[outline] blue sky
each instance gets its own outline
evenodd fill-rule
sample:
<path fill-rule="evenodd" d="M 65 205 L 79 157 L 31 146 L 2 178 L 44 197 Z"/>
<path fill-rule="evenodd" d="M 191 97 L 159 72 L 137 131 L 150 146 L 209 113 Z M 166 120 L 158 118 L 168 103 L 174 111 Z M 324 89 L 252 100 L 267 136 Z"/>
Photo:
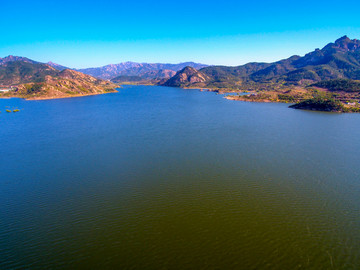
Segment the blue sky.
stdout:
<path fill-rule="evenodd" d="M 0 20 L 2 26 L 0 42 L 0 58 L 11 54 L 24 56 L 43 62 L 51 61 L 71 67 L 77 68 L 98 66 L 126 61 L 147 62 L 161 62 L 174 63 L 186 61 L 192 61 L 210 64 L 238 65 L 254 61 L 270 62 L 297 54 L 302 55 L 314 49 L 325 45 L 346 34 L 351 38 L 360 38 L 360 22 L 358 14 L 360 7 L 360 1 L 307 1 L 276 0 L 270 1 L 263 0 L 253 1 L 187 1 L 144 1 L 112 1 L 108 0 L 98 1 L 72 1 L 2 0 L 0 5 L 2 12 Z"/>

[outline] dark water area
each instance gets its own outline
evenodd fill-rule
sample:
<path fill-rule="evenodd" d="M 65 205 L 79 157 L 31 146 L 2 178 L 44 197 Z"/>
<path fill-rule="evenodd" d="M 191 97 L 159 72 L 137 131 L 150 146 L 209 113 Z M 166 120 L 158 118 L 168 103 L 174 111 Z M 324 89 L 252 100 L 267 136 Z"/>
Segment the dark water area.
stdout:
<path fill-rule="evenodd" d="M 298 269 L 360 269 L 360 114 L 345 114 L 314 112 L 289 109 L 286 104 L 250 103 L 227 100 L 213 93 L 154 86 L 126 86 L 117 93 L 79 98 L 38 101 L 27 101 L 19 99 L 0 99 L 0 269 Z M 5 113 L 6 106 L 20 109 L 19 113 Z"/>

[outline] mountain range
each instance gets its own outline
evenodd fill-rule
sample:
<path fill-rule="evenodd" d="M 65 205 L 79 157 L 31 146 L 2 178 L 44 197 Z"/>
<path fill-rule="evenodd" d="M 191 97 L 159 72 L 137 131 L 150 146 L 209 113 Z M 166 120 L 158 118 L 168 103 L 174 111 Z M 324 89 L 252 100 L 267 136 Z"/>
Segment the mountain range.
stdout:
<path fill-rule="evenodd" d="M 27 98 L 49 98 L 91 94 L 113 91 L 116 87 L 116 85 L 108 81 L 113 78 L 115 83 L 153 81 L 157 82 L 162 79 L 168 79 L 175 75 L 177 71 L 187 66 L 192 66 L 198 68 L 206 67 L 206 65 L 189 62 L 174 64 L 167 64 L 157 63 L 153 64 L 145 63 L 126 62 L 117 64 L 112 64 L 97 68 L 79 69 L 71 69 L 65 66 L 52 62 L 43 63 L 24 57 L 10 55 L 0 59 L 0 86 L 5 87 L 16 87 L 17 91 L 5 94 L 1 93 L 2 96 L 7 96 L 14 95 Z M 36 91 L 31 90 L 34 86 Z M 67 81 L 64 81 L 65 77 Z"/>
<path fill-rule="evenodd" d="M 135 76 L 140 77 L 143 79 L 156 79 L 169 78 L 176 74 L 176 72 L 188 66 L 196 69 L 200 69 L 209 66 L 207 65 L 198 63 L 190 62 L 185 62 L 176 64 L 154 63 L 148 63 L 126 62 L 121 63 L 117 64 L 110 64 L 105 66 L 81 69 L 76 69 L 68 67 L 55 63 L 51 61 L 44 63 L 30 59 L 25 57 L 9 55 L 9 56 L 0 59 L 0 66 L 9 62 L 18 62 L 20 61 L 35 64 L 46 64 L 56 69 L 61 71 L 65 69 L 72 69 L 97 78 L 110 80 L 119 76 Z"/>
<path fill-rule="evenodd" d="M 193 87 L 226 88 L 242 90 L 251 89 L 257 89 L 283 87 L 287 87 L 291 85 L 304 86 L 325 80 L 344 79 L 360 80 L 360 41 L 356 39 L 352 40 L 345 35 L 332 43 L 330 43 L 321 49 L 317 49 L 309 53 L 302 57 L 295 55 L 289 58 L 272 63 L 250 63 L 236 67 L 218 66 L 211 66 L 200 69 L 197 75 L 202 78 L 208 78 L 204 81 L 200 82 L 198 80 L 188 81 L 184 81 L 171 79 L 162 83 L 162 85 L 170 86 Z M 178 78 L 188 75 L 189 70 L 183 69 L 175 75 Z"/>
<path fill-rule="evenodd" d="M 87 68 L 81 69 L 73 69 L 81 72 L 101 79 L 112 80 L 116 82 L 128 81 L 135 77 L 140 81 L 145 80 L 150 80 L 159 79 L 170 78 L 176 74 L 176 72 L 188 66 L 198 69 L 202 68 L 207 67 L 207 65 L 198 63 L 191 62 L 187 62 L 176 64 L 152 63 L 142 63 L 132 62 L 128 61 L 117 64 L 111 64 L 100 67 Z M 58 70 L 69 69 L 70 68 L 51 62 L 46 63 Z M 126 78 L 131 77 L 133 78 Z"/>
<path fill-rule="evenodd" d="M 106 66 L 94 68 L 78 69 L 78 71 L 98 78 L 105 79 L 111 79 L 115 78 L 119 76 L 136 76 L 140 77 L 144 79 L 169 78 L 177 72 L 187 66 L 193 67 L 197 69 L 200 69 L 207 66 L 207 65 L 192 62 L 188 62 L 176 64 L 150 63 L 123 62 L 123 63 L 106 65 Z"/>
<path fill-rule="evenodd" d="M 271 63 L 250 63 L 234 67 L 224 66 L 208 66 L 191 62 L 187 62 L 178 64 L 144 63 L 127 62 L 95 68 L 74 70 L 52 62 L 42 63 L 20 56 L 10 56 L 0 59 L 0 86 L 16 86 L 22 96 L 29 97 L 43 95 L 47 92 L 49 96 L 55 96 L 92 94 L 92 88 L 96 92 L 105 92 L 113 90 L 116 86 L 109 81 L 109 79 L 116 83 L 128 82 L 157 84 L 167 86 L 194 88 L 209 88 L 224 91 L 260 91 L 263 95 L 256 95 L 256 100 L 277 101 L 281 100 L 290 101 L 296 101 L 312 95 L 307 88 L 311 86 L 320 89 L 326 89 L 332 92 L 352 92 L 342 97 L 342 101 L 350 98 L 360 99 L 359 87 L 360 73 L 360 41 L 344 36 L 320 49 L 317 49 L 303 56 L 294 55 L 286 59 Z M 43 90 L 35 92 L 22 90 L 30 88 L 35 84 Z"/>

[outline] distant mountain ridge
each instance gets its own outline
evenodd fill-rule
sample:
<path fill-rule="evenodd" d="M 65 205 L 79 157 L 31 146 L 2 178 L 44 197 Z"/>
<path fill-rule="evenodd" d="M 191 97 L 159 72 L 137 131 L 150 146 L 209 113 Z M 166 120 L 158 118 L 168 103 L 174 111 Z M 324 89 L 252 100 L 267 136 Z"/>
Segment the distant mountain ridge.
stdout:
<path fill-rule="evenodd" d="M 139 82 L 139 84 L 143 84 L 143 83 L 147 84 L 151 84 L 159 82 L 159 81 L 168 79 L 172 77 L 176 74 L 176 72 L 172 70 L 154 70 L 144 71 L 140 69 L 140 70 L 136 68 L 131 68 L 122 73 L 127 75 L 120 75 L 116 77 L 111 79 L 111 82 L 118 83 L 135 82 Z"/>
<path fill-rule="evenodd" d="M 67 69 L 72 69 L 65 66 L 49 61 L 50 62 L 45 63 L 48 65 L 56 69 L 61 71 Z"/>
<path fill-rule="evenodd" d="M 110 80 L 114 81 L 120 76 L 124 77 L 125 76 L 135 76 L 140 77 L 145 80 L 157 79 L 170 78 L 176 74 L 176 71 L 168 69 L 158 69 L 147 66 L 143 66 L 139 67 L 133 67 L 119 72 L 120 75 L 119 75 L 115 77 Z"/>
<path fill-rule="evenodd" d="M 141 77 L 145 79 L 152 79 L 158 77 L 162 78 L 166 78 L 167 74 L 172 74 L 168 71 L 174 71 L 174 73 L 182 69 L 187 66 L 199 69 L 206 67 L 208 65 L 191 62 L 187 62 L 176 64 L 150 63 L 122 62 L 124 63 L 105 65 L 107 66 L 93 68 L 79 69 L 77 70 L 89 75 L 103 79 L 112 79 L 118 76 L 137 76 Z"/>

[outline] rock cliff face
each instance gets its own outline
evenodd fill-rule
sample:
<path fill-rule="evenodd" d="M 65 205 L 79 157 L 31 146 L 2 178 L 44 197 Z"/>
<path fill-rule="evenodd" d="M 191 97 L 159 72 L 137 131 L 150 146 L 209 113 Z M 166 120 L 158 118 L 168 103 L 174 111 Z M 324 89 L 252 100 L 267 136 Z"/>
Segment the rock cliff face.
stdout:
<path fill-rule="evenodd" d="M 208 80 L 211 80 L 208 76 L 192 67 L 185 67 L 185 68 L 179 71 L 171 78 L 163 83 L 162 84 L 163 86 L 182 87 L 186 87 L 190 86 L 195 87 L 203 87 Z"/>

